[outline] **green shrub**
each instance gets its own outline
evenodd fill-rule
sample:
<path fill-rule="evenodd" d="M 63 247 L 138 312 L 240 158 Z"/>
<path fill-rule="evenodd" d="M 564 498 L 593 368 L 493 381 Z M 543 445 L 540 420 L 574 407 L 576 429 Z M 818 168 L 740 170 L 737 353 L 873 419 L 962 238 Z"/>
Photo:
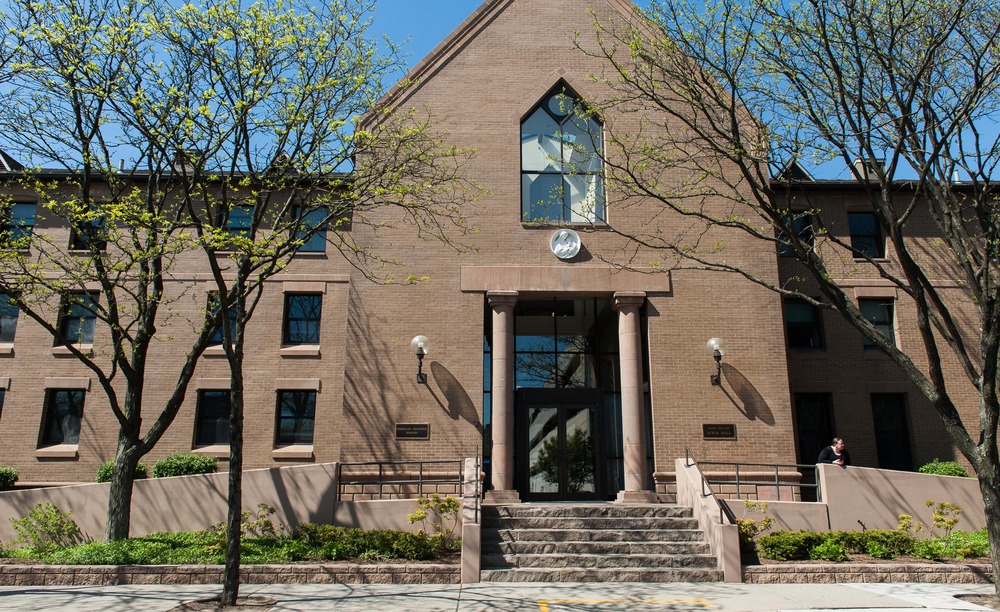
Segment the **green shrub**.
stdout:
<path fill-rule="evenodd" d="M 11 489 L 17 481 L 19 477 L 19 472 L 15 468 L 9 467 L 4 467 L 0 466 L 0 491 L 4 490 Z"/>
<path fill-rule="evenodd" d="M 114 460 L 109 460 L 100 466 L 97 472 L 96 479 L 98 483 L 110 482 L 112 478 L 114 467 Z M 134 474 L 134 479 L 143 479 L 148 478 L 148 467 L 143 461 L 138 461 Z"/>
<path fill-rule="evenodd" d="M 326 524 L 304 523 L 297 526 L 293 533 L 293 537 L 303 541 L 312 546 L 321 547 L 330 542 L 336 543 L 345 529 L 342 527 Z"/>
<path fill-rule="evenodd" d="M 896 530 L 869 530 L 865 531 L 837 532 L 831 535 L 832 538 L 846 548 L 849 552 L 858 553 L 866 553 L 878 558 L 890 559 L 902 555 L 909 555 L 916 538 L 908 532 Z"/>
<path fill-rule="evenodd" d="M 426 534 L 384 530 L 364 530 L 306 523 L 299 525 L 295 530 L 293 538 L 313 548 L 318 556 L 332 560 L 352 558 L 362 558 L 368 560 L 375 560 L 379 558 L 391 558 L 413 560 L 425 560 L 435 558 L 448 548 L 443 538 L 431 536 Z"/>
<path fill-rule="evenodd" d="M 971 477 L 967 470 L 963 468 L 960 464 L 954 461 L 940 461 L 934 458 L 934 460 L 918 468 L 918 472 L 926 474 L 930 474 L 948 476 L 967 477 Z"/>
<path fill-rule="evenodd" d="M 428 497 L 422 497 L 418 499 L 415 511 L 406 517 L 411 524 L 421 522 L 425 528 L 429 526 L 433 529 L 431 536 L 442 541 L 443 546 L 447 547 L 453 541 L 455 531 L 458 525 L 458 513 L 461 508 L 458 498 L 447 496 L 443 497 L 436 493 Z"/>
<path fill-rule="evenodd" d="M 951 535 L 951 549 L 955 557 L 959 558 L 976 557 L 985 557 L 989 555 L 990 549 L 986 530 L 985 528 L 977 532 L 970 533 L 956 530 Z"/>
<path fill-rule="evenodd" d="M 26 517 L 11 520 L 13 526 L 19 537 L 18 542 L 30 547 L 36 552 L 43 555 L 53 551 L 58 548 L 70 545 L 81 541 L 81 534 L 78 525 L 68 517 L 73 513 L 64 513 L 57 507 L 51 503 L 37 504 L 31 509 Z"/>
<path fill-rule="evenodd" d="M 916 557 L 936 561 L 943 559 L 945 557 L 946 549 L 945 543 L 942 540 L 934 538 L 934 539 L 919 540 L 915 542 L 911 554 Z"/>
<path fill-rule="evenodd" d="M 840 562 L 848 560 L 848 554 L 843 545 L 832 538 L 825 540 L 811 549 L 809 555 L 810 559 L 834 562 Z"/>
<path fill-rule="evenodd" d="M 804 560 L 810 558 L 810 550 L 814 547 L 823 542 L 826 536 L 815 532 L 807 531 L 798 531 L 794 532 L 782 531 L 764 535 L 757 542 L 759 555 L 765 558 L 783 561 L 792 560 Z"/>
<path fill-rule="evenodd" d="M 218 471 L 218 458 L 194 454 L 177 453 L 154 463 L 152 470 L 153 476 L 157 478 L 214 473 Z"/>

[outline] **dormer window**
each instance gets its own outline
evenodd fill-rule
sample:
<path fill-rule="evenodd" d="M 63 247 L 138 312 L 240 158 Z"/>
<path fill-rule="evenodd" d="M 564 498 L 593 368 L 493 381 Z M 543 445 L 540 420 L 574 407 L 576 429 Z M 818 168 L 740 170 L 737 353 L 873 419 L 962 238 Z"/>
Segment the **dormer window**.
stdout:
<path fill-rule="evenodd" d="M 605 217 L 605 204 L 601 157 L 603 146 L 602 125 L 582 110 L 582 106 L 571 93 L 561 87 L 546 96 L 521 124 L 522 198 L 522 222 L 591 223 L 603 222 Z"/>

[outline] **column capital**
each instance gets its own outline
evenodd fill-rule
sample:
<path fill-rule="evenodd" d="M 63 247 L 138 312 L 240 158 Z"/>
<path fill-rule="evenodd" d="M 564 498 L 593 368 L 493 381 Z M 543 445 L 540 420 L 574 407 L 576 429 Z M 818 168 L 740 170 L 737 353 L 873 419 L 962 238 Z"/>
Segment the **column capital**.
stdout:
<path fill-rule="evenodd" d="M 516 304 L 519 293 L 516 291 L 490 291 L 486 293 L 490 306 L 512 306 Z"/>
<path fill-rule="evenodd" d="M 618 310 L 633 307 L 640 307 L 644 304 L 646 297 L 646 292 L 614 292 L 614 307 Z"/>

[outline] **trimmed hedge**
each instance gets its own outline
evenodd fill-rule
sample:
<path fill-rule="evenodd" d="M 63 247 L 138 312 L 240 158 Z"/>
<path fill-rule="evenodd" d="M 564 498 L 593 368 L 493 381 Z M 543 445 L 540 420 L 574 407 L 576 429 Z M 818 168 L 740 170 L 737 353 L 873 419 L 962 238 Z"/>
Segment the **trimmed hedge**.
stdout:
<path fill-rule="evenodd" d="M 948 476 L 967 477 L 971 477 L 967 470 L 958 463 L 954 461 L 940 461 L 936 459 L 920 467 L 916 470 L 921 473 Z"/>
<path fill-rule="evenodd" d="M 110 482 L 113 475 L 115 460 L 109 460 L 100 466 L 97 472 L 96 481 L 98 483 Z M 144 462 L 139 461 L 133 474 L 134 479 L 144 479 L 148 478 L 149 472 L 148 466 Z"/>
<path fill-rule="evenodd" d="M 757 543 L 759 556 L 781 561 L 806 560 L 810 558 L 810 551 L 827 539 L 826 534 L 808 531 L 783 531 L 767 534 L 758 539 Z"/>
<path fill-rule="evenodd" d="M 216 473 L 218 470 L 218 458 L 193 454 L 177 453 L 154 463 L 152 470 L 153 476 L 157 478 Z"/>
<path fill-rule="evenodd" d="M 19 477 L 19 472 L 15 468 L 9 467 L 4 467 L 0 466 L 0 491 L 4 490 L 11 489 L 17 481 Z"/>
<path fill-rule="evenodd" d="M 376 561 L 389 559 L 428 560 L 437 558 L 451 550 L 438 539 L 424 534 L 399 531 L 368 531 L 323 525 L 303 524 L 298 527 L 292 536 L 243 537 L 241 562 L 247 564 L 284 564 L 307 560 L 330 560 L 355 559 Z M 72 565 L 152 565 L 175 564 L 224 564 L 224 543 L 216 529 L 195 532 L 155 533 L 144 537 L 112 542 L 91 542 L 70 546 L 62 546 L 43 550 L 31 547 L 2 551 L 0 555 L 38 559 L 49 564 Z"/>

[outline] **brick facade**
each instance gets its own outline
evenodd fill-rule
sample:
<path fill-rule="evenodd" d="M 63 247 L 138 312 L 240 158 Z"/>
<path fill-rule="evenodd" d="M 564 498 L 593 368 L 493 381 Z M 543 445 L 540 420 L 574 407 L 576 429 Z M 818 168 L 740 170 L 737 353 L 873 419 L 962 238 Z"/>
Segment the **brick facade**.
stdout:
<path fill-rule="evenodd" d="M 489 192 L 464 210 L 475 232 L 461 237 L 470 248 L 461 251 L 417 236 L 393 211 L 377 212 L 373 222 L 388 224 L 376 234 L 367 228 L 355 230 L 354 240 L 386 257 L 403 259 L 406 273 L 429 278 L 413 286 L 374 284 L 329 247 L 327 255 L 299 255 L 271 282 L 248 330 L 246 468 L 298 462 L 456 459 L 482 452 L 484 340 L 491 333 L 487 290 L 517 291 L 518 299 L 599 297 L 609 299 L 617 292 L 643 292 L 651 452 L 658 490 L 669 491 L 673 460 L 688 450 L 699 460 L 789 464 L 815 458 L 797 457 L 793 399 L 796 393 L 831 393 L 836 434 L 847 439 L 856 464 L 877 466 L 870 393 L 905 393 L 913 463 L 955 457 L 937 417 L 893 364 L 881 355 L 862 349 L 859 335 L 832 314 L 824 316 L 825 350 L 787 350 L 780 297 L 742 278 L 692 270 L 631 276 L 603 262 L 620 257 L 625 242 L 617 234 L 581 224 L 582 253 L 569 261 L 558 260 L 549 248 L 555 225 L 521 223 L 520 124 L 552 88 L 568 87 L 584 98 L 598 99 L 607 92 L 590 77 L 606 68 L 574 47 L 594 48 L 593 20 L 621 20 L 625 4 L 617 0 L 497 0 L 486 3 L 411 75 L 419 82 L 396 101 L 400 108 L 426 109 L 452 145 L 477 151 L 463 172 Z M 1 373 L 9 379 L 0 425 L 1 463 L 19 468 L 22 481 L 91 481 L 99 465 L 114 455 L 117 425 L 92 374 L 72 358 L 53 350 L 49 334 L 22 316 L 13 345 L 0 348 Z M 205 267 L 193 258 L 181 262 L 170 287 L 171 315 L 159 331 L 165 341 L 157 345 L 153 362 L 163 364 L 145 392 L 150 410 L 164 401 L 203 310 L 210 282 Z M 40 424 L 47 380 L 57 377 L 89 380 L 79 446 L 71 457 L 40 457 Z M 303 383 L 318 388 L 313 447 L 285 455 L 275 444 L 276 391 Z M 322 294 L 323 310 L 319 350 L 305 353 L 282 349 L 283 293 L 305 290 Z M 146 461 L 193 449 L 197 388 L 214 388 L 229 375 L 224 357 L 209 354 L 201 361 L 186 403 L 171 428 Z M 797 274 L 794 263 L 778 258 L 772 245 L 741 236 L 725 236 L 728 256 L 774 283 Z M 609 189 L 606 215 L 621 232 L 637 232 L 650 221 L 651 203 L 625 202 Z M 846 214 L 859 194 L 848 187 L 829 184 L 809 188 L 824 210 L 845 212 L 828 226 L 831 232 L 846 231 Z M 841 271 L 861 294 L 887 289 L 873 269 L 848 260 Z M 900 346 L 916 346 L 912 308 L 898 299 L 894 325 Z M 703 345 L 712 336 L 728 342 L 721 388 L 708 384 L 715 365 Z M 430 383 L 417 384 L 410 339 L 421 333 L 433 343 L 424 365 Z M 427 440 L 396 439 L 395 424 L 427 423 Z M 704 439 L 703 424 L 735 424 L 736 440 Z M 686 220 L 665 214 L 656 220 L 664 234 L 685 230 Z M 68 240 L 68 231 L 40 220 L 35 232 L 46 232 L 55 240 Z M 619 132 L 636 126 L 640 116 L 606 116 Z M 975 397 L 955 390 L 966 417 L 974 416 Z M 106 349 L 106 332 L 98 329 L 93 351 Z M 656 254 L 639 252 L 632 261 L 656 263 Z M 934 233 L 927 219 L 928 245 Z"/>

